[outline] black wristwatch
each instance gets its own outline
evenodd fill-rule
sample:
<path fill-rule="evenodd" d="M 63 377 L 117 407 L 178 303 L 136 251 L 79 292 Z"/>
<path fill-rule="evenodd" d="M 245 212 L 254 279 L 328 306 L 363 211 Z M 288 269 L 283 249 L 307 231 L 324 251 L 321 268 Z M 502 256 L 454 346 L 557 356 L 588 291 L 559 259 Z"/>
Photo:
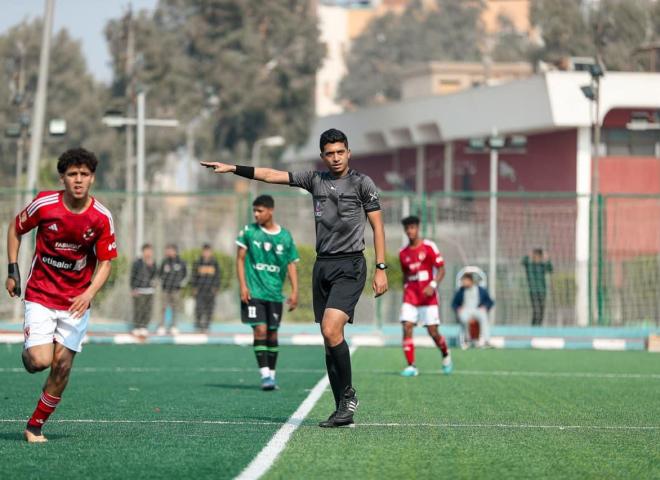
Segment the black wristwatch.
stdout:
<path fill-rule="evenodd" d="M 377 263 L 376 266 L 377 269 L 382 270 L 386 270 L 388 268 L 387 264 L 383 263 Z"/>

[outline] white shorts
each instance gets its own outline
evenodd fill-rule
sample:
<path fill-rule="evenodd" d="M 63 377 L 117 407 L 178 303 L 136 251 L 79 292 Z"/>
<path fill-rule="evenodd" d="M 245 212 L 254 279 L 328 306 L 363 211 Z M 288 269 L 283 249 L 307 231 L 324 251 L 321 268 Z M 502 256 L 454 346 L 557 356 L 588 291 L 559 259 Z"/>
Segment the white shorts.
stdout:
<path fill-rule="evenodd" d="M 403 303 L 401 307 L 400 318 L 400 322 L 410 322 L 423 325 L 421 326 L 440 325 L 440 320 L 439 309 L 438 305 L 421 306 L 417 306 L 407 303 Z"/>
<path fill-rule="evenodd" d="M 86 311 L 82 317 L 74 319 L 68 311 L 48 308 L 38 303 L 26 301 L 25 305 L 24 326 L 25 348 L 57 342 L 78 353 L 82 350 L 82 343 L 85 336 L 90 315 L 90 308 Z"/>

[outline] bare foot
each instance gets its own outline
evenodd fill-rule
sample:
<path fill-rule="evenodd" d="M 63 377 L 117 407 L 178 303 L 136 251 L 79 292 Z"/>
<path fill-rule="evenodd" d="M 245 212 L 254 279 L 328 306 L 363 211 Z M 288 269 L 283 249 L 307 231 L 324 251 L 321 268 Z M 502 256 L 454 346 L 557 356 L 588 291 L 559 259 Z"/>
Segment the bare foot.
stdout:
<path fill-rule="evenodd" d="M 25 440 L 29 443 L 43 443 L 48 441 L 47 439 L 39 429 L 39 431 L 28 429 L 24 430 L 24 436 Z"/>

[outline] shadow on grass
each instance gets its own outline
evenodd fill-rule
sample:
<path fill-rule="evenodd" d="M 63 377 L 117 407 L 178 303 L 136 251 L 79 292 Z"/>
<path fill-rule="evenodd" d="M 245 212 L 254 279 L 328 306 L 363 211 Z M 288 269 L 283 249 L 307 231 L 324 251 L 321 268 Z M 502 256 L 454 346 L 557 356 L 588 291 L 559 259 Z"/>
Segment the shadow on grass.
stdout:
<path fill-rule="evenodd" d="M 247 384 L 232 384 L 224 383 L 226 384 L 218 383 L 208 383 L 203 386 L 222 389 L 239 390 L 247 390 L 254 391 L 261 390 L 261 387 L 259 385 Z"/>
<path fill-rule="evenodd" d="M 19 442 L 27 444 L 23 436 L 23 430 L 22 429 L 12 432 L 0 432 L 0 442 Z M 69 438 L 69 435 L 55 434 L 46 434 L 48 440 L 50 441 Z"/>

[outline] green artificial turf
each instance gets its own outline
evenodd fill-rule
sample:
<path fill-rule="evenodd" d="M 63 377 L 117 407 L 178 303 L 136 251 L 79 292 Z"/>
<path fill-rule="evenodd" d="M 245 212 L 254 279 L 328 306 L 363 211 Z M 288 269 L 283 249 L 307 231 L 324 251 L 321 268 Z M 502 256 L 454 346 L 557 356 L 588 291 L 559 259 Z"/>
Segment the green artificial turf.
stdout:
<path fill-rule="evenodd" d="M 451 377 L 439 375 L 439 353 L 431 349 L 417 349 L 420 377 L 404 379 L 397 374 L 403 365 L 401 349 L 363 349 L 357 350 L 353 359 L 355 384 L 361 404 L 356 416 L 357 426 L 352 429 L 324 430 L 315 426 L 315 421 L 327 415 L 331 409 L 330 394 L 324 395 L 305 423 L 294 435 L 288 447 L 265 478 L 345 478 L 349 477 L 386 479 L 435 478 L 660 478 L 660 356 L 641 352 L 545 351 L 491 350 L 454 352 L 455 372 Z M 631 430 L 596 428 L 617 426 L 654 427 Z"/>
<path fill-rule="evenodd" d="M 229 346 L 87 346 L 76 360 L 71 380 L 60 405 L 44 430 L 50 442 L 42 445 L 29 445 L 22 441 L 23 422 L 0 422 L 0 478 L 231 478 L 238 474 L 262 448 L 308 394 L 309 389 L 320 379 L 323 366 L 322 347 L 281 347 L 281 370 L 295 370 L 278 377 L 282 389 L 274 392 L 262 392 L 259 387 L 259 377 L 252 348 Z M 36 405 L 46 373 L 0 372 L 0 420 L 27 419 Z M 20 346 L 1 346 L 0 351 L 0 368 L 20 368 Z M 182 420 L 186 423 L 68 423 L 59 421 L 72 419 L 151 421 Z M 189 423 L 220 420 L 248 423 L 236 425 Z"/>
<path fill-rule="evenodd" d="M 486 350 L 454 351 L 455 371 L 450 377 L 439 374 L 439 353 L 434 349 L 417 349 L 419 378 L 402 378 L 398 374 L 403 366 L 403 354 L 399 348 L 359 348 L 353 357 L 354 381 L 360 400 L 356 429 L 324 430 L 315 425 L 332 411 L 331 393 L 325 393 L 266 476 L 271 479 L 360 478 L 635 478 L 660 478 L 660 356 L 641 352 Z M 20 346 L 0 345 L 0 478 L 232 478 L 244 469 L 306 397 L 324 371 L 322 347 L 283 347 L 277 376 L 282 389 L 275 392 L 260 392 L 252 348 L 225 346 L 87 346 L 77 360 L 69 387 L 45 431 L 51 442 L 44 445 L 27 445 L 21 438 L 24 422 L 35 406 L 45 374 L 30 375 L 20 371 Z"/>

